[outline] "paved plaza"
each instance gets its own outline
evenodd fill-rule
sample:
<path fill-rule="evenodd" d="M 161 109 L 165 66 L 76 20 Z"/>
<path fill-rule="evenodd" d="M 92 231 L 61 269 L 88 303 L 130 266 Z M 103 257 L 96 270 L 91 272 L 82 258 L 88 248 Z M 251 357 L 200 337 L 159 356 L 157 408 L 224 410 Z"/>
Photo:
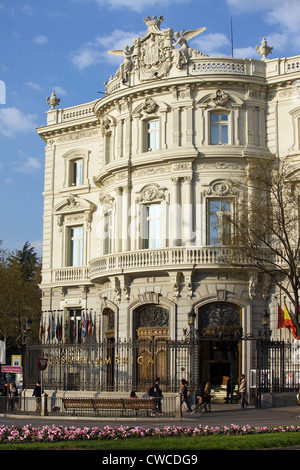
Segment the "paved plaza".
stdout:
<path fill-rule="evenodd" d="M 182 419 L 164 417 L 163 414 L 157 417 L 145 418 L 140 417 L 134 418 L 108 417 L 103 418 L 95 417 L 61 417 L 28 415 L 26 416 L 0 414 L 0 424 L 9 426 L 31 424 L 35 426 L 52 425 L 71 426 L 75 425 L 81 427 L 87 426 L 92 427 L 96 426 L 101 427 L 109 425 L 114 426 L 124 425 L 150 427 L 162 427 L 166 425 L 175 425 L 196 427 L 201 424 L 203 426 L 229 426 L 232 424 L 243 426 L 243 425 L 258 426 L 273 426 L 300 425 L 300 407 L 296 406 L 280 407 L 276 408 L 260 409 L 251 406 L 242 410 L 238 404 L 212 405 L 212 412 L 204 412 L 192 414 L 184 411 Z"/>

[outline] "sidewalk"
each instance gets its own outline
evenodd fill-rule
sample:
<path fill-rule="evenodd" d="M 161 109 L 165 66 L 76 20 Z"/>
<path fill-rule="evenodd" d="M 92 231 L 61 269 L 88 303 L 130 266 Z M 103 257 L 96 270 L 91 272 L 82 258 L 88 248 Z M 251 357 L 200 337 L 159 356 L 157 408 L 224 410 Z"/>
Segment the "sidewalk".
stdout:
<path fill-rule="evenodd" d="M 60 416 L 16 415 L 12 415 L 0 414 L 0 423 L 9 426 L 30 424 L 41 427 L 41 426 L 54 424 L 68 427 L 74 425 L 82 427 L 101 427 L 109 425 L 114 426 L 138 426 L 145 427 L 184 426 L 203 426 L 216 427 L 236 425 L 241 426 L 247 425 L 254 426 L 300 426 L 300 407 L 296 406 L 264 409 L 260 409 L 250 406 L 245 409 L 241 409 L 239 404 L 213 404 L 211 412 L 198 412 L 194 414 L 183 412 L 182 418 L 174 418 L 166 417 L 162 414 L 154 417 L 134 417 L 130 418 L 126 417 L 94 417 Z"/>

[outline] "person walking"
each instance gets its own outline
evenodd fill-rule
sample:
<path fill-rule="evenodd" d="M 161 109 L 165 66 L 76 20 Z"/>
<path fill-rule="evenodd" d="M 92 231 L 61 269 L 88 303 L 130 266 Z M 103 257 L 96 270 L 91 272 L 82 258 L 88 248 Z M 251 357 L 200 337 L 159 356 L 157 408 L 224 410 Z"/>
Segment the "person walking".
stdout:
<path fill-rule="evenodd" d="M 187 382 L 185 379 L 182 379 L 181 382 L 180 392 L 181 398 L 181 407 L 184 402 L 186 406 L 188 411 L 188 412 L 192 412 L 192 410 L 189 403 L 187 395 L 188 395 Z"/>
<path fill-rule="evenodd" d="M 156 378 L 155 383 L 149 390 L 148 393 L 151 398 L 151 396 L 155 397 L 155 400 L 156 410 L 158 413 L 162 413 L 162 405 L 161 401 L 163 397 L 163 395 L 160 386 L 160 378 Z"/>
<path fill-rule="evenodd" d="M 204 398 L 205 381 L 201 382 L 200 386 L 197 392 L 196 391 L 196 396 L 198 400 L 198 402 L 195 408 L 192 412 L 192 414 L 196 413 L 200 407 L 200 411 L 203 404 Z"/>
<path fill-rule="evenodd" d="M 239 388 L 239 392 L 241 399 L 241 408 L 243 409 L 248 406 L 248 402 L 246 398 L 246 383 L 245 374 L 242 374 L 241 376 L 241 380 Z"/>
<path fill-rule="evenodd" d="M 13 412 L 15 408 L 15 406 L 17 399 L 18 395 L 18 391 L 15 383 L 11 383 L 10 382 L 9 387 L 10 411 Z"/>
<path fill-rule="evenodd" d="M 211 411 L 211 391 L 210 382 L 207 382 L 204 389 L 204 393 L 203 404 L 200 410 L 205 408 L 205 411 Z"/>
<path fill-rule="evenodd" d="M 31 395 L 36 397 L 36 412 L 40 412 L 41 410 L 41 397 L 42 393 L 41 386 L 40 382 L 38 381 L 33 391 L 33 395 Z"/>

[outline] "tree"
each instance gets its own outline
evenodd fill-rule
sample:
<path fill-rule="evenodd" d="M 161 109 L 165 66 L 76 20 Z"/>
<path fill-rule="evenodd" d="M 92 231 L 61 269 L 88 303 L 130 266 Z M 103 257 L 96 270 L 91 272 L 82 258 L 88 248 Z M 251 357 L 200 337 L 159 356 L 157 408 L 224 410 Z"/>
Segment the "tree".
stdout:
<path fill-rule="evenodd" d="M 300 172 L 291 161 L 285 160 L 276 164 L 265 161 L 261 161 L 249 164 L 248 173 L 244 181 L 238 182 L 241 189 L 236 215 L 230 217 L 234 235 L 235 255 L 230 264 L 236 266 L 243 265 L 265 275 L 270 284 L 275 284 L 283 295 L 289 299 L 292 307 L 289 312 L 292 321 L 296 329 L 298 338 L 300 336 L 299 313 L 299 291 L 300 285 L 299 268 L 299 252 L 300 248 L 299 223 Z"/>
<path fill-rule="evenodd" d="M 32 333 L 35 338 L 38 334 L 41 306 L 39 285 L 40 279 L 40 262 L 33 248 L 32 249 L 27 241 L 22 249 L 11 253 L 0 249 L 0 336 L 5 339 L 8 348 L 20 349 L 22 342 L 25 321 L 29 318 L 32 320 L 33 329 Z"/>

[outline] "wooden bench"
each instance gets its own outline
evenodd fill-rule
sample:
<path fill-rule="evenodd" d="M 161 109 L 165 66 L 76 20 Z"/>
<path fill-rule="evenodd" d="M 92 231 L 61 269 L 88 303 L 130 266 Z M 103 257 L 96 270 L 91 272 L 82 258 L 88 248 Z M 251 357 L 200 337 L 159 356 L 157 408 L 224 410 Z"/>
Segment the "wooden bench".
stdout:
<path fill-rule="evenodd" d="M 74 414 L 80 411 L 93 411 L 95 412 L 103 410 L 120 410 L 123 414 L 127 410 L 133 410 L 137 412 L 141 410 L 146 410 L 147 414 L 155 411 L 155 401 L 151 398 L 134 398 L 130 399 L 124 398 L 63 398 L 64 409 L 67 410 L 73 411 Z"/>

